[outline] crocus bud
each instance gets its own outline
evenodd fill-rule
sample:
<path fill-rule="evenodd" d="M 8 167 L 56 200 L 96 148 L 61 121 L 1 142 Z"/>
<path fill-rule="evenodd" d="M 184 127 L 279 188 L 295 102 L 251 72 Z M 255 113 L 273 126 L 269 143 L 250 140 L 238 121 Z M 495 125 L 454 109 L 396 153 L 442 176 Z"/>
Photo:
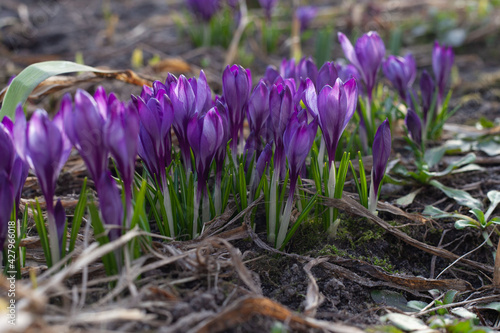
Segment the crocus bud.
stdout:
<path fill-rule="evenodd" d="M 48 218 L 48 231 L 50 243 L 51 257 L 53 262 L 57 262 L 60 257 L 60 226 L 61 220 L 59 211 L 56 219 L 53 201 L 57 179 L 61 170 L 67 159 L 71 150 L 71 143 L 63 131 L 63 120 L 66 109 L 61 108 L 52 121 L 49 118 L 45 110 L 37 109 L 29 122 L 26 122 L 25 116 L 21 106 L 16 109 L 16 120 L 13 131 L 16 144 L 16 148 L 17 152 L 22 159 L 27 162 L 34 171 L 36 175 L 46 202 Z"/>
<path fill-rule="evenodd" d="M 295 61 L 292 57 L 292 59 L 288 59 L 284 58 L 281 63 L 280 65 L 279 72 L 280 76 L 284 79 L 291 78 L 295 78 L 296 68 Z"/>
<path fill-rule="evenodd" d="M 424 119 L 424 123 L 427 123 L 427 119 L 428 113 L 431 107 L 434 94 L 435 90 L 435 85 L 433 79 L 425 69 L 422 73 L 419 85 L 420 85 L 423 115 Z"/>
<path fill-rule="evenodd" d="M 104 132 L 105 118 L 102 112 L 107 115 L 107 103 L 102 96 L 99 90 L 101 108 L 99 108 L 96 100 L 84 90 L 78 89 L 75 95 L 75 104 L 73 109 L 70 95 L 66 93 L 61 102 L 61 108 L 65 110 L 64 124 L 65 132 L 68 137 L 80 154 L 86 165 L 91 178 L 96 182 L 100 179 L 102 173 L 107 169 L 108 157 L 108 151 L 104 144 Z"/>
<path fill-rule="evenodd" d="M 202 194 L 206 192 L 206 183 L 209 173 L 211 164 L 216 152 L 223 142 L 224 136 L 223 124 L 220 116 L 216 108 L 214 107 L 207 112 L 206 114 L 199 117 L 194 117 L 189 123 L 187 129 L 189 143 L 194 154 L 198 181 L 198 198 Z"/>
<path fill-rule="evenodd" d="M 110 173 L 107 171 L 102 174 L 98 184 L 97 191 L 99 199 L 99 206 L 101 214 L 101 217 L 105 225 L 112 227 L 109 233 L 109 239 L 112 241 L 120 237 L 122 230 L 121 231 L 123 220 L 123 206 L 121 198 L 120 191 Z"/>
<path fill-rule="evenodd" d="M 441 45 L 436 41 L 433 48 L 432 57 L 432 66 L 438 89 L 438 104 L 440 105 L 442 101 L 445 94 L 445 90 L 450 78 L 451 71 L 454 61 L 454 54 L 452 48 Z"/>
<path fill-rule="evenodd" d="M 295 77 L 294 77 L 297 84 L 300 80 L 306 80 L 304 79 L 309 78 L 314 82 L 316 82 L 318 74 L 318 69 L 311 57 L 303 57 L 299 62 L 296 67 L 295 73 Z"/>
<path fill-rule="evenodd" d="M 237 65 L 227 66 L 223 73 L 222 81 L 223 87 L 223 94 L 228 110 L 230 132 L 231 132 L 230 138 L 232 139 L 231 143 L 231 147 L 235 155 L 237 146 L 239 134 L 242 133 L 245 112 L 252 87 L 251 73 L 249 69 L 245 69 L 241 66 Z"/>
<path fill-rule="evenodd" d="M 302 117 L 300 113 L 294 112 L 291 117 L 289 122 L 283 135 L 284 147 L 290 171 L 290 194 L 293 195 L 298 177 L 301 169 L 309 153 L 317 132 L 317 122 L 315 120 L 309 124 L 307 122 L 307 117 Z"/>
<path fill-rule="evenodd" d="M 385 54 L 385 47 L 383 41 L 377 33 L 378 32 L 370 31 L 357 40 L 355 47 L 354 47 L 345 35 L 339 32 L 338 37 L 346 58 L 356 67 L 360 74 L 362 80 L 366 86 L 368 96 L 371 101 L 372 97 L 372 92 L 375 85 L 377 74 Z"/>
<path fill-rule="evenodd" d="M 273 66 L 269 65 L 266 69 L 263 79 L 269 87 L 271 85 L 276 82 L 275 81 L 280 75 L 279 71 Z"/>
<path fill-rule="evenodd" d="M 398 92 L 402 100 L 405 100 L 407 96 L 407 92 L 411 87 L 415 79 L 416 75 L 416 64 L 413 55 L 409 54 L 404 57 L 398 57 L 390 55 L 387 60 L 383 62 L 382 68 L 385 75 L 391 82 L 394 87 Z M 410 101 L 407 101 L 409 105 Z"/>
<path fill-rule="evenodd" d="M 338 77 L 338 75 L 337 71 L 333 62 L 325 62 L 324 64 L 319 71 L 318 76 L 316 81 L 312 81 L 316 83 L 316 92 L 320 92 L 323 87 L 327 85 L 332 86 L 334 85 Z"/>
<path fill-rule="evenodd" d="M 379 127 L 376 132 L 372 148 L 373 159 L 373 163 L 371 176 L 371 180 L 369 204 L 369 210 L 373 213 L 376 211 L 379 189 L 384 176 L 391 150 L 391 137 L 390 126 L 387 118 Z"/>
<path fill-rule="evenodd" d="M 208 111 L 213 105 L 212 100 L 211 90 L 207 82 L 205 74 L 201 69 L 200 74 L 198 79 L 194 78 L 188 80 L 192 87 L 195 96 L 196 104 L 196 112 L 200 113 L 204 113 Z"/>
<path fill-rule="evenodd" d="M 189 8 L 195 15 L 203 20 L 209 22 L 212 17 L 220 8 L 220 0 L 187 0 L 186 2 Z"/>
<path fill-rule="evenodd" d="M 248 121 L 249 125 L 251 131 L 255 132 L 258 137 L 262 129 L 269 116 L 269 89 L 263 80 L 260 80 L 251 95 L 248 103 L 247 116 Z"/>
<path fill-rule="evenodd" d="M 257 175 L 257 179 L 260 180 L 267 166 L 270 162 L 272 157 L 272 143 L 267 143 L 257 160 L 256 167 Z"/>
<path fill-rule="evenodd" d="M 16 147 L 21 158 L 26 161 L 35 172 L 47 205 L 47 209 L 53 214 L 53 199 L 57 179 L 62 168 L 68 157 L 71 150 L 71 143 L 58 124 L 59 122 L 62 124 L 63 109 L 57 114 L 53 121 L 50 120 L 46 111 L 39 109 L 35 111 L 30 121 L 26 124 L 24 113 L 21 107 L 16 110 L 16 121 L 14 125 L 14 138 L 19 144 L 23 144 L 23 147 Z"/>
<path fill-rule="evenodd" d="M 405 124 L 407 128 L 412 140 L 417 144 L 420 145 L 422 141 L 422 124 L 420 119 L 416 112 L 409 108 L 406 116 L 405 119 Z"/>
<path fill-rule="evenodd" d="M 0 169 L 6 171 L 11 181 L 13 188 L 15 199 L 14 198 L 16 212 L 19 212 L 19 206 L 22 190 L 27 177 L 28 176 L 29 166 L 19 155 L 16 151 L 13 143 L 14 141 L 14 135 L 13 133 L 14 125 L 11 119 L 5 116 L 0 124 L 0 142 L 0 150 L 4 155 L 2 166 Z"/>
<path fill-rule="evenodd" d="M 272 12 L 278 1 L 279 0 L 259 0 L 259 2 L 260 6 L 264 9 L 266 17 L 269 20 L 271 18 Z"/>
<path fill-rule="evenodd" d="M 131 203 L 132 195 L 132 190 L 135 168 L 135 161 L 138 149 L 139 127 L 139 118 L 136 108 L 131 104 L 127 105 L 117 100 L 111 107 L 111 112 L 110 117 L 105 126 L 104 131 L 105 135 L 104 140 L 106 146 L 115 160 L 117 168 L 122 178 L 125 192 L 125 204 L 127 215 L 127 228 L 129 225 L 132 213 L 132 207 Z"/>
<path fill-rule="evenodd" d="M 309 27 L 311 23 L 316 17 L 318 12 L 318 8 L 313 6 L 301 6 L 296 9 L 296 10 L 295 14 L 298 19 L 300 23 L 300 26 L 301 32 L 305 31 Z"/>
<path fill-rule="evenodd" d="M 285 168 L 285 160 L 283 142 L 283 134 L 288 123 L 293 110 L 293 97 L 292 92 L 289 86 L 285 84 L 276 84 L 271 87 L 269 100 L 269 104 L 272 130 L 276 147 L 275 152 L 274 166 L 278 173 L 279 174 L 283 175 Z"/>
<path fill-rule="evenodd" d="M 344 84 L 340 79 L 337 79 L 333 87 L 325 86 L 318 95 L 317 108 L 319 112 L 319 121 L 329 158 L 329 166 L 334 160 L 337 147 L 341 136 L 351 118 L 355 112 L 357 100 L 357 85 L 355 80 L 351 79 Z"/>
<path fill-rule="evenodd" d="M 162 188 L 166 185 L 166 175 L 165 168 L 169 166 L 172 160 L 171 153 L 172 148 L 171 135 L 171 128 L 174 116 L 171 102 L 167 95 L 162 95 L 163 104 L 155 98 L 150 98 L 147 103 L 139 97 L 137 100 L 138 111 L 140 122 L 138 153 L 144 162 L 149 173 L 156 178 Z"/>
<path fill-rule="evenodd" d="M 177 81 L 170 84 L 168 96 L 170 97 L 173 106 L 174 120 L 173 127 L 179 143 L 179 146 L 186 168 L 190 169 L 191 162 L 190 151 L 186 130 L 188 122 L 192 119 L 196 112 L 196 101 L 195 94 L 191 85 L 185 76 L 181 75 Z"/>

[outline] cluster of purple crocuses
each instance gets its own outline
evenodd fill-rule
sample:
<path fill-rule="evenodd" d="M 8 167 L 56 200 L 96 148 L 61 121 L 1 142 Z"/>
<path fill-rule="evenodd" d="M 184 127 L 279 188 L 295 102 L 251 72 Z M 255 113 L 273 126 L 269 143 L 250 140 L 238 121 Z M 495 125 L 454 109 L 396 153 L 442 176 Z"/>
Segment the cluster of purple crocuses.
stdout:
<path fill-rule="evenodd" d="M 322 166 L 326 150 L 330 172 L 335 171 L 335 159 L 341 137 L 357 108 L 361 81 L 366 89 L 366 96 L 371 99 L 380 65 L 403 100 L 407 101 L 416 75 L 415 62 L 411 55 L 404 58 L 391 56 L 381 64 L 386 51 L 382 41 L 374 31 L 362 36 L 354 48 L 343 34 L 339 34 L 339 39 L 351 65 L 341 66 L 328 61 L 319 68 L 309 57 L 296 62 L 284 60 L 279 69 L 268 67 L 264 76 L 254 88 L 250 71 L 238 65 L 226 66 L 222 76 L 222 95 L 213 97 L 203 70 L 197 78 L 176 77 L 170 73 L 164 82 L 156 81 L 151 87 L 144 86 L 141 93 L 127 102 L 120 101 L 113 93 L 108 94 L 101 86 L 93 96 L 79 89 L 72 100 L 70 94 L 63 97 L 59 111 L 51 121 L 45 111 L 37 110 L 28 122 L 20 105 L 17 109 L 15 123 L 5 117 L 0 125 L 0 149 L 7 158 L 0 160 L 0 243 L 5 240 L 7 222 L 13 207 L 18 208 L 22 186 L 30 168 L 36 173 L 46 204 L 52 262 L 59 261 L 66 218 L 61 202 L 53 203 L 57 178 L 73 147 L 78 151 L 85 163 L 98 195 L 102 220 L 110 228 L 109 237 L 115 239 L 130 226 L 134 208 L 134 179 L 137 154 L 141 158 L 153 185 L 157 184 L 164 197 L 166 235 L 175 237 L 185 232 L 194 237 L 199 234 L 201 223 L 210 220 L 208 180 L 214 168 L 215 180 L 213 200 L 216 214 L 221 214 L 221 181 L 224 167 L 231 163 L 238 165 L 238 154 L 245 156 L 247 169 L 253 159 L 256 170 L 246 170 L 256 175 L 251 187 L 252 193 L 268 167 L 272 170 L 268 222 L 268 237 L 278 249 L 282 245 L 288 229 L 297 181 L 304 168 L 319 127 L 322 133 L 318 161 Z M 173 215 L 171 194 L 177 195 L 179 189 L 169 190 L 173 150 L 171 134 L 172 129 L 176 136 L 184 172 L 195 174 L 196 184 L 191 231 L 178 224 L 179 217 Z M 373 140 L 374 167 L 372 174 L 373 198 L 377 197 L 389 156 L 391 136 L 388 120 L 382 123 Z M 437 100 L 441 101 L 446 87 L 453 58 L 452 50 L 436 43 L 433 53 L 433 67 L 437 84 Z M 431 76 L 424 71 L 421 81 L 421 103 L 424 110 L 432 104 L 434 85 Z M 277 212 L 277 194 L 279 183 L 289 170 L 289 195 L 284 209 Z M 409 110 L 406 123 L 413 139 L 418 141 L 418 119 Z M 109 157 L 113 158 L 119 178 L 113 177 L 109 170 Z M 245 141 L 243 135 L 245 116 L 251 133 Z M 226 148 L 229 143 L 233 159 L 226 159 Z M 199 219 L 200 203 L 202 213 Z"/>

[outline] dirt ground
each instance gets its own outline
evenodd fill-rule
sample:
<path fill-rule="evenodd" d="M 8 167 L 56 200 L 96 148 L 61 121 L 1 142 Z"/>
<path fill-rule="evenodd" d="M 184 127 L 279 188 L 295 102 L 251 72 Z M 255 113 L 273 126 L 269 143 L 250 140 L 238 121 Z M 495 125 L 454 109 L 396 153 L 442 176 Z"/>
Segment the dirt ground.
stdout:
<path fill-rule="evenodd" d="M 348 195 L 356 191 L 352 181 L 347 183 L 345 199 L 329 203 L 341 209 L 342 220 L 336 237 L 329 237 L 313 221 L 305 222 L 284 252 L 279 254 L 265 242 L 265 219 L 259 218 L 254 232 L 243 215 L 235 217 L 230 210 L 214 223 L 214 238 L 205 237 L 192 242 L 155 242 L 151 253 L 128 269 L 112 290 L 97 257 L 91 265 L 64 276 L 59 282 L 45 274 L 43 253 L 36 241 L 36 230 L 31 224 L 26 244 L 30 267 L 40 275 L 37 292 L 31 291 L 28 268 L 19 284 L 19 297 L 29 304 L 19 317 L 27 332 L 281 332 L 282 327 L 295 332 L 329 332 L 382 331 L 380 317 L 388 313 L 403 313 L 406 301 L 419 300 L 427 303 L 448 290 L 459 290 L 454 302 L 464 302 L 480 319 L 480 325 L 492 328 L 498 323 L 498 312 L 481 310 L 476 299 L 499 301 L 499 293 L 491 288 L 495 246 L 484 245 L 480 230 L 456 230 L 452 219 L 428 220 L 419 215 L 428 204 L 446 211 L 468 212 L 432 186 L 384 184 L 381 200 L 390 208 L 380 209 L 378 216 L 366 215 Z M 143 78 L 164 80 L 168 71 L 193 77 L 203 68 L 215 93 L 220 91 L 225 50 L 220 47 L 195 48 L 175 22 L 186 13 L 182 1 L 160 0 L 15 1 L 3 0 L 0 6 L 0 87 L 30 63 L 56 59 L 73 60 L 78 53 L 87 65 L 121 69 L 130 69 L 133 50 L 142 49 L 145 66 L 132 69 Z M 466 28 L 476 33 L 455 51 L 457 72 L 453 77 L 454 94 L 451 105 L 463 105 L 448 123 L 473 126 L 482 118 L 498 123 L 500 115 L 500 55 L 497 48 L 499 33 L 489 24 L 471 24 Z M 349 32 L 376 29 L 386 36 L 409 11 L 426 15 L 434 8 L 445 8 L 443 1 L 414 1 L 413 6 L 396 1 L 363 1 L 357 15 L 342 1 L 310 1 L 324 7 L 326 13 L 315 25 L 320 25 L 330 18 L 334 29 Z M 500 188 L 500 158 L 476 149 L 478 170 L 444 177 L 439 181 L 448 186 L 465 190 L 486 204 L 486 192 Z M 141 87 L 109 79 L 96 78 L 29 100 L 28 110 L 42 107 L 55 112 L 61 94 L 81 88 L 92 91 L 100 84 L 124 98 L 140 93 Z M 71 157 L 59 180 L 56 195 L 63 197 L 70 211 L 86 173 L 77 155 Z M 268 64 L 277 65 L 290 54 L 285 38 L 274 54 L 259 53 L 249 35 L 247 51 L 256 53 L 251 67 L 254 78 L 261 76 Z M 420 69 L 431 67 L 432 37 L 426 40 L 415 38 L 412 44 L 403 42 L 403 51 L 413 51 Z M 409 169 L 415 165 L 402 139 L 394 139 L 392 159 L 399 158 Z M 29 200 L 41 195 L 34 178 L 30 176 L 23 192 L 23 200 Z M 420 187 L 421 191 L 412 203 L 397 210 L 395 200 Z M 442 142 L 455 137 L 463 128 L 451 127 L 444 132 Z M 333 60 L 343 55 L 336 40 L 332 45 Z M 303 43 L 302 50 L 307 55 L 314 47 L 312 39 Z M 157 55 L 163 60 L 160 64 L 148 65 L 148 60 Z M 447 157 L 437 166 L 441 171 L 454 157 Z M 258 7 L 257 1 L 249 1 L 251 11 Z M 492 243 L 497 245 L 499 237 L 493 232 Z M 258 204 L 258 214 L 262 214 L 264 205 Z M 496 126 L 490 131 L 498 138 Z M 455 261 L 464 254 L 467 260 Z"/>

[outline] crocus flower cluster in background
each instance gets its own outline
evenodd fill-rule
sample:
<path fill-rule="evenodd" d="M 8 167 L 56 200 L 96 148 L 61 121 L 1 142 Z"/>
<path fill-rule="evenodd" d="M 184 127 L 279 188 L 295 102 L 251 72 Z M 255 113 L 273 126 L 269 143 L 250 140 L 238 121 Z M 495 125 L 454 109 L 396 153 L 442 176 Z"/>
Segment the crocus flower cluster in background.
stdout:
<path fill-rule="evenodd" d="M 357 125 L 349 126 L 358 109 L 361 125 L 369 121 L 374 133 L 372 143 L 373 164 L 369 200 L 363 199 L 366 206 L 374 213 L 391 149 L 391 132 L 389 122 L 381 110 L 364 118 L 359 106 L 363 104 L 361 96 L 372 99 L 378 71 L 381 66 L 402 102 L 409 106 L 405 122 L 412 140 L 421 143 L 436 99 L 439 106 L 445 92 L 453 59 L 453 51 L 436 43 L 433 53 L 434 80 L 425 70 L 420 79 L 420 111 L 411 108 L 419 99 L 411 88 L 416 76 L 415 61 L 411 55 L 402 57 L 389 56 L 384 62 L 385 48 L 381 39 L 374 31 L 362 36 L 353 47 L 343 34 L 339 34 L 339 39 L 350 64 L 344 66 L 328 61 L 318 68 L 312 59 L 284 60 L 279 68 L 268 67 L 264 76 L 253 87 L 251 71 L 238 65 L 227 66 L 222 75 L 222 96 L 213 95 L 203 70 L 197 78 L 176 77 L 170 73 L 164 82 L 157 81 L 151 86 L 144 86 L 140 94 L 122 102 L 114 95 L 99 87 L 93 96 L 79 89 L 73 98 L 69 95 L 64 96 L 59 110 L 52 121 L 44 110 L 37 110 L 28 122 L 21 107 L 17 109 L 15 123 L 6 117 L 0 124 L 0 150 L 5 157 L 0 162 L 0 245 L 5 241 L 6 227 L 13 207 L 18 207 L 22 188 L 30 167 L 36 175 L 45 200 L 52 262 L 58 262 L 65 246 L 63 242 L 66 219 L 64 208 L 59 200 L 54 204 L 56 182 L 72 148 L 76 148 L 86 165 L 99 199 L 100 218 L 108 228 L 109 239 L 114 240 L 131 227 L 138 206 L 136 185 L 143 176 L 147 181 L 148 210 L 160 209 L 152 214 L 161 233 L 170 237 L 195 237 L 201 233 L 204 223 L 223 212 L 230 192 L 238 200 L 254 200 L 257 193 L 265 192 L 268 239 L 276 248 L 283 248 L 296 228 L 290 228 L 291 213 L 294 207 L 306 214 L 311 206 L 303 197 L 296 201 L 300 177 L 314 178 L 318 193 L 337 198 L 342 194 L 349 156 L 341 137 L 353 138 L 355 133 L 343 134 Z M 251 132 L 247 138 L 242 135 L 245 117 Z M 334 166 L 339 156 L 344 156 L 342 171 Z M 137 154 L 144 168 L 142 176 L 137 173 Z M 172 147 L 172 130 L 177 138 L 178 147 Z M 114 160 L 115 172 L 111 173 L 109 167 L 110 157 Z"/>

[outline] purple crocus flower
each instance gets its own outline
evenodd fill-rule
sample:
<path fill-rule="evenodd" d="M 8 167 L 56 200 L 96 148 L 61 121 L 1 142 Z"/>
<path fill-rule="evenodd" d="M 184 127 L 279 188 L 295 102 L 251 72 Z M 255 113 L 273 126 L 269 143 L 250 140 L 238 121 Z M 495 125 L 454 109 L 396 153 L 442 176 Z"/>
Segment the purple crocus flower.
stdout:
<path fill-rule="evenodd" d="M 285 84 L 274 84 L 271 88 L 269 98 L 269 105 L 272 130 L 274 137 L 275 147 L 274 164 L 275 172 L 279 175 L 284 175 L 285 165 L 284 145 L 283 140 L 283 134 L 287 126 L 293 110 L 293 95 L 289 85 Z"/>
<path fill-rule="evenodd" d="M 8 224 L 10 220 L 12 208 L 13 207 L 14 191 L 10 178 L 6 171 L 0 169 L 0 252 L 4 251 L 3 250 L 4 244 L 7 237 L 8 231 Z"/>
<path fill-rule="evenodd" d="M 311 149 L 313 143 L 317 132 L 317 123 L 316 118 L 308 124 L 305 110 L 298 112 L 294 112 L 290 118 L 289 122 L 283 135 L 284 147 L 288 162 L 289 168 L 290 190 L 284 211 L 280 220 L 278 234 L 275 241 L 275 247 L 280 249 L 284 241 L 289 225 L 295 190 L 299 174 Z"/>
<path fill-rule="evenodd" d="M 301 32 L 305 31 L 309 27 L 311 22 L 316 18 L 318 12 L 318 8 L 313 6 L 299 6 L 296 10 L 295 14 L 298 19 L 300 23 L 300 28 Z"/>
<path fill-rule="evenodd" d="M 385 75 L 391 82 L 393 86 L 398 92 L 402 100 L 406 99 L 408 95 L 407 92 L 411 87 L 416 77 L 416 64 L 415 60 L 411 54 L 407 54 L 404 58 L 391 55 L 383 63 L 382 68 Z M 407 101 L 408 105 L 411 101 Z"/>
<path fill-rule="evenodd" d="M 433 79 L 425 69 L 422 73 L 421 78 L 419 83 L 421 92 L 422 111 L 424 119 L 425 125 L 427 122 L 428 113 L 431 107 L 434 95 L 435 89 L 435 85 Z"/>
<path fill-rule="evenodd" d="M 361 80 L 361 76 L 355 66 L 351 64 L 343 64 L 345 65 L 336 64 L 336 68 L 338 75 L 339 78 L 344 82 L 352 78 L 355 78 L 358 82 Z"/>
<path fill-rule="evenodd" d="M 223 122 L 216 108 L 214 107 L 205 114 L 199 117 L 195 117 L 189 122 L 187 130 L 188 133 L 189 143 L 193 151 L 195 158 L 196 169 L 198 178 L 198 191 L 200 197 L 206 190 L 206 182 L 208 178 L 211 163 L 217 150 L 223 142 L 224 136 Z"/>
<path fill-rule="evenodd" d="M 14 125 L 14 140 L 17 152 L 22 159 L 28 163 L 30 167 L 34 170 L 36 175 L 46 202 L 48 217 L 48 227 L 52 260 L 54 263 L 59 261 L 61 245 L 59 242 L 61 230 L 63 230 L 65 221 L 55 216 L 53 199 L 55 192 L 56 182 L 60 172 L 70 153 L 72 145 L 70 141 L 63 130 L 63 120 L 66 109 L 62 108 L 56 115 L 51 122 L 46 111 L 40 109 L 36 110 L 29 122 L 26 122 L 25 116 L 21 104 L 16 108 L 16 121 Z"/>
<path fill-rule="evenodd" d="M 391 135 L 390 126 L 387 118 L 379 127 L 375 135 L 372 148 L 373 156 L 373 163 L 371 175 L 371 183 L 368 209 L 373 213 L 376 211 L 376 208 L 380 186 L 384 177 L 385 171 L 391 151 Z"/>
<path fill-rule="evenodd" d="M 139 116 L 135 107 L 131 104 L 126 105 L 120 101 L 116 101 L 110 108 L 110 116 L 104 129 L 104 141 L 105 145 L 110 152 L 116 163 L 117 168 L 121 176 L 123 183 L 125 195 L 126 218 L 127 220 L 126 226 L 129 227 L 132 215 L 132 190 L 135 168 L 135 161 L 138 149 L 139 127 Z"/>
<path fill-rule="evenodd" d="M 211 164 L 217 151 L 224 140 L 224 135 L 223 122 L 215 106 L 205 114 L 198 117 L 194 117 L 189 123 L 187 129 L 188 136 L 195 160 L 197 179 L 197 190 L 195 195 L 194 208 L 194 213 L 192 236 L 195 237 L 197 233 L 198 210 L 202 195 L 204 196 L 203 219 L 203 223 L 209 219 L 207 183 L 206 182 L 208 178 Z"/>
<path fill-rule="evenodd" d="M 89 173 L 94 182 L 98 182 L 103 172 L 107 169 L 108 163 L 108 151 L 104 144 L 104 130 L 107 114 L 107 101 L 105 101 L 103 95 L 99 92 L 97 101 L 89 94 L 85 90 L 78 89 L 75 95 L 75 104 L 73 109 L 70 95 L 66 93 L 61 102 L 61 108 L 65 110 L 64 125 L 66 134 L 80 154 L 86 165 Z"/>
<path fill-rule="evenodd" d="M 260 181 L 261 177 L 262 177 L 267 166 L 270 162 L 272 157 L 272 143 L 267 143 L 259 157 L 256 164 L 257 177 L 256 182 Z"/>
<path fill-rule="evenodd" d="M 320 92 L 317 101 L 317 108 L 319 112 L 319 124 L 321 128 L 325 142 L 329 158 L 329 167 L 334 162 L 336 151 L 340 138 L 348 123 L 352 117 L 355 111 L 357 102 L 357 85 L 355 79 L 351 79 L 344 84 L 340 79 L 337 79 L 333 87 L 326 85 Z"/>
<path fill-rule="evenodd" d="M 260 133 L 264 126 L 269 116 L 269 89 L 264 80 L 260 80 L 251 95 L 248 104 L 247 113 L 247 117 L 249 125 L 251 131 L 256 133 L 257 136 L 260 136 Z"/>
<path fill-rule="evenodd" d="M 312 82 L 316 82 L 316 92 L 320 92 L 323 87 L 327 85 L 332 86 L 336 83 L 337 78 L 339 77 L 334 63 L 332 62 L 325 62 L 321 68 L 320 69 L 316 80 L 312 79 L 311 77 Z"/>
<path fill-rule="evenodd" d="M 123 227 L 123 206 L 120 191 L 109 171 L 105 171 L 101 176 L 98 182 L 97 191 L 99 195 L 99 204 L 101 213 L 101 217 L 103 221 L 107 226 L 111 226 L 111 229 L 109 233 L 109 240 L 112 241 L 120 237 L 122 232 L 121 228 Z"/>
<path fill-rule="evenodd" d="M 163 189 L 166 185 L 166 169 L 170 164 L 172 159 L 171 152 L 172 148 L 171 133 L 171 128 L 173 123 L 174 115 L 172 103 L 166 94 L 161 97 L 162 102 L 155 98 L 150 98 L 147 103 L 140 97 L 137 98 L 137 106 L 140 122 L 138 152 L 139 155 L 144 162 L 151 176 L 154 177 Z"/>
<path fill-rule="evenodd" d="M 438 105 L 441 105 L 443 98 L 445 94 L 445 90 L 450 78 L 451 71 L 454 61 L 454 53 L 451 47 L 446 47 L 445 45 L 441 45 L 436 41 L 433 48 L 432 57 L 432 66 L 438 89 Z"/>
<path fill-rule="evenodd" d="M 413 141 L 418 145 L 420 145 L 422 141 L 422 124 L 420 119 L 416 112 L 411 109 L 408 109 L 407 114 L 405 118 L 405 124 L 408 130 L 410 136 Z"/>
<path fill-rule="evenodd" d="M 295 76 L 294 76 L 296 83 L 300 82 L 302 80 L 306 80 L 304 79 L 309 78 L 314 82 L 316 82 L 318 75 L 318 69 L 311 57 L 305 57 L 300 60 L 295 69 Z"/>
<path fill-rule="evenodd" d="M 238 141 L 239 136 L 243 134 L 243 125 L 244 117 L 252 87 L 251 73 L 249 69 L 244 69 L 242 66 L 236 65 L 225 67 L 222 78 L 223 90 L 223 96 L 227 106 L 228 114 L 231 143 L 231 148 L 233 152 L 233 156 L 236 157 Z"/>
<path fill-rule="evenodd" d="M 0 124 L 0 150 L 4 156 L 3 163 L 1 162 L 0 170 L 6 171 L 12 183 L 14 191 L 14 199 L 16 212 L 19 212 L 19 205 L 24 184 L 28 175 L 29 166 L 19 155 L 15 150 L 13 129 L 14 125 L 11 119 L 5 116 Z"/>
<path fill-rule="evenodd" d="M 378 32 L 370 31 L 357 40 L 355 48 L 351 43 L 347 37 L 342 33 L 338 32 L 338 38 L 346 57 L 358 70 L 361 76 L 362 81 L 365 83 L 369 100 L 372 101 L 372 94 L 375 84 L 377 74 L 385 54 L 385 47 L 383 41 L 377 33 Z"/>
<path fill-rule="evenodd" d="M 191 85 L 185 76 L 181 75 L 178 80 L 170 85 L 168 95 L 170 98 L 172 103 L 174 114 L 174 120 L 173 127 L 179 143 L 179 147 L 187 170 L 191 169 L 191 165 L 190 148 L 186 131 L 188 123 L 196 114 L 196 100 L 195 93 Z"/>
<path fill-rule="evenodd" d="M 266 69 L 263 79 L 266 83 L 268 86 L 273 84 L 278 77 L 280 76 L 280 72 L 273 66 L 269 65 Z"/>
<path fill-rule="evenodd" d="M 220 0 L 186 0 L 186 3 L 189 9 L 198 17 L 207 22 L 209 21 L 220 8 Z"/>
<path fill-rule="evenodd" d="M 272 12 L 278 1 L 279 0 L 259 0 L 259 2 L 260 6 L 264 9 L 265 13 L 267 19 L 270 20 L 272 13 Z"/>

